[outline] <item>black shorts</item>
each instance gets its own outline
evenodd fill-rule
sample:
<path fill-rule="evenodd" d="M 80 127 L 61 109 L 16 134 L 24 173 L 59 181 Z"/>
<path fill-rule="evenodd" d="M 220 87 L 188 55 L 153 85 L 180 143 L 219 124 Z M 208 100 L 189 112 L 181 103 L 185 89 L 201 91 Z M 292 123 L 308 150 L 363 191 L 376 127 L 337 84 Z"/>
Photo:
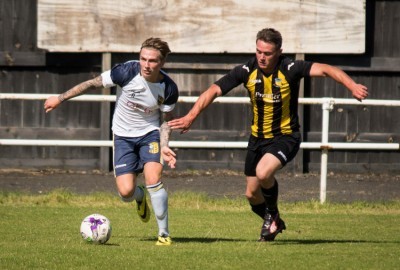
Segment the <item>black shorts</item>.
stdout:
<path fill-rule="evenodd" d="M 245 168 L 244 172 L 246 176 L 256 176 L 256 169 L 257 165 L 263 156 L 267 153 L 272 154 L 280 160 L 282 166 L 284 166 L 293 159 L 296 155 L 300 147 L 301 140 L 301 136 L 300 132 L 296 132 L 289 135 L 282 135 L 272 138 L 259 138 L 252 136 L 250 136 L 248 145 L 247 149 L 247 153 L 245 163 Z"/>

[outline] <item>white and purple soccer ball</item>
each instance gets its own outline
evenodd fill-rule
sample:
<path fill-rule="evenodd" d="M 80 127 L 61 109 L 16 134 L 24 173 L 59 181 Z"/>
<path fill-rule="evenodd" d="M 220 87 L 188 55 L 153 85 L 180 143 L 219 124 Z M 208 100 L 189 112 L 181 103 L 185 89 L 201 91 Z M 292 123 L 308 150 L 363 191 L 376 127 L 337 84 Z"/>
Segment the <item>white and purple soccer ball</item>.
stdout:
<path fill-rule="evenodd" d="M 102 215 L 98 214 L 91 214 L 83 219 L 80 228 L 80 232 L 83 239 L 88 242 L 98 244 L 104 244 L 110 239 L 112 231 L 110 220 L 106 217 Z"/>

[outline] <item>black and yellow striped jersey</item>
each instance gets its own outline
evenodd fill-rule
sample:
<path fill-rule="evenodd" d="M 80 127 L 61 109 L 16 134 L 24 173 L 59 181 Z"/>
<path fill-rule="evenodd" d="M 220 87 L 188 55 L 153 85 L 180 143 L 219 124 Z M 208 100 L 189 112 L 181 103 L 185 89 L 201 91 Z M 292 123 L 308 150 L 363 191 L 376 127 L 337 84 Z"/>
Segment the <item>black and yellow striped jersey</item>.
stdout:
<path fill-rule="evenodd" d="M 299 130 L 298 107 L 298 103 L 299 87 L 301 78 L 309 75 L 312 64 L 312 62 L 297 60 L 295 61 L 285 56 L 281 56 L 276 69 L 272 74 L 264 74 L 258 67 L 256 56 L 243 65 L 236 66 L 227 74 L 214 83 L 221 88 L 223 95 L 227 94 L 231 90 L 242 83 L 247 90 L 250 98 L 253 110 L 253 119 L 251 128 L 251 132 L 253 136 L 261 138 L 271 138 L 283 134 L 290 134 Z"/>

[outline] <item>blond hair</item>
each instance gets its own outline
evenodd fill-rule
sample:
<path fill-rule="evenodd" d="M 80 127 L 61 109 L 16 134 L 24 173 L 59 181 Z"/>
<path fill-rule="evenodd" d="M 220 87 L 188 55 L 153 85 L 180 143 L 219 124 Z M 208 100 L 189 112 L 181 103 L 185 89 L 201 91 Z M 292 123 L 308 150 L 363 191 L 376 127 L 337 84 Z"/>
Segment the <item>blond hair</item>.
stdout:
<path fill-rule="evenodd" d="M 160 51 L 161 56 L 162 60 L 166 59 L 166 58 L 171 51 L 169 47 L 167 42 L 164 41 L 159 38 L 155 38 L 151 37 L 152 38 L 149 38 L 143 42 L 140 50 L 142 50 L 144 48 L 152 48 L 157 50 Z"/>

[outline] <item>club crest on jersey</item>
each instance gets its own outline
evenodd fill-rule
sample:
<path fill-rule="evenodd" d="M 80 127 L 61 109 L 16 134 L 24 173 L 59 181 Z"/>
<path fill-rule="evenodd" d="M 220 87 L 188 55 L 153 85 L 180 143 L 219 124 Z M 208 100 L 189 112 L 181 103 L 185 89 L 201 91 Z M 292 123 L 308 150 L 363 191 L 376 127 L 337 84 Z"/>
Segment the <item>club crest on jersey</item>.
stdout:
<path fill-rule="evenodd" d="M 159 152 L 159 144 L 157 142 L 153 142 L 149 144 L 149 153 L 155 154 Z"/>
<path fill-rule="evenodd" d="M 161 96 L 158 96 L 157 102 L 159 106 L 160 105 L 163 104 L 164 100 L 165 99 Z"/>
<path fill-rule="evenodd" d="M 282 80 L 279 78 L 275 78 L 274 81 L 274 87 L 276 87 L 280 88 L 282 84 Z"/>

